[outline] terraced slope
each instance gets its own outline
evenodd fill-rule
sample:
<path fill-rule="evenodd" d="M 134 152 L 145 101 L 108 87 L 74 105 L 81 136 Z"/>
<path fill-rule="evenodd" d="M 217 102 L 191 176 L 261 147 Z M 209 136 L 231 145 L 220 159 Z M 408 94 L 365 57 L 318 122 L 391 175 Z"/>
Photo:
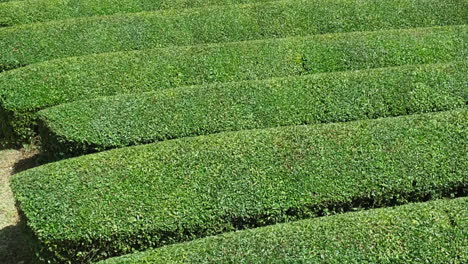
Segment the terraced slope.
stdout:
<path fill-rule="evenodd" d="M 134 250 L 163 245 L 234 230 L 316 216 L 328 211 L 339 212 L 358 207 L 372 207 L 445 196 L 465 196 L 468 181 L 466 152 L 468 141 L 468 108 L 455 111 L 384 119 L 311 126 L 301 126 L 228 133 L 169 141 L 143 146 L 119 149 L 62 161 L 29 170 L 16 175 L 12 180 L 14 194 L 44 250 L 43 254 L 65 261 L 89 261 L 127 253 Z"/>
<path fill-rule="evenodd" d="M 464 263 L 468 261 L 468 254 L 465 249 L 468 235 L 467 217 L 468 198 L 461 198 L 453 200 L 442 200 L 418 204 L 413 204 L 392 208 L 378 209 L 301 221 L 227 234 L 176 245 L 164 247 L 159 249 L 104 261 L 100 264 L 174 263 L 312 263 L 419 263 Z"/>
<path fill-rule="evenodd" d="M 468 60 L 463 62 L 417 66 L 404 66 L 352 72 L 332 73 L 257 81 L 214 84 L 208 86 L 186 87 L 149 93 L 133 94 L 96 99 L 61 105 L 44 110 L 39 113 L 43 146 L 54 156 L 64 156 L 80 155 L 107 149 L 147 143 L 182 137 L 248 129 L 327 122 L 339 122 L 447 110 L 463 107 L 468 103 Z"/>
<path fill-rule="evenodd" d="M 289 76 L 296 76 L 324 72 L 342 71 L 411 64 L 446 62 L 466 57 L 468 46 L 463 43 L 468 34 L 466 26 L 447 26 L 415 29 L 349 33 L 278 39 L 159 49 L 132 52 L 112 53 L 70 58 L 41 63 L 0 74 L 0 112 L 4 117 L 0 119 L 1 131 L 10 141 L 22 143 L 29 142 L 36 132 L 36 112 L 44 108 L 72 101 L 119 94 L 147 92 L 180 86 L 218 82 L 227 82 Z"/>
<path fill-rule="evenodd" d="M 145 11 L 185 8 L 204 7 L 216 5 L 243 4 L 272 1 L 275 0 L 141 0 L 137 1 L 131 0 L 82 0 L 78 1 L 70 0 L 24 0 L 0 4 L 0 26 L 10 26 L 15 25 L 66 19 L 80 17 L 85 17 L 103 15 L 108 15 L 126 13 L 133 13 Z"/>
<path fill-rule="evenodd" d="M 418 27 L 430 26 L 466 24 L 468 3 L 460 0 L 396 0 L 374 1 L 348 0 L 289 0 L 255 4 L 153 12 L 75 19 L 4 28 L 0 28 L 0 71 L 7 70 L 30 64 L 57 58 L 115 51 L 123 51 L 172 46 L 272 38 L 276 37 L 301 36 L 316 34 Z"/>

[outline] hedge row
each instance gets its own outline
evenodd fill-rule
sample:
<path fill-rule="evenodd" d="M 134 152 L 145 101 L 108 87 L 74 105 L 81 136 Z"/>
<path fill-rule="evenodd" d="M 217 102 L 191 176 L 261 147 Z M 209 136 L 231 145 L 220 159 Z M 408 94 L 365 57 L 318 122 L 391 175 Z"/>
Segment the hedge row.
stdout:
<path fill-rule="evenodd" d="M 6 120 L 0 121 L 3 132 L 10 141 L 26 142 L 36 134 L 35 113 L 40 109 L 72 101 L 118 94 L 147 92 L 171 87 L 243 80 L 249 80 L 337 71 L 341 71 L 411 64 L 446 62 L 466 57 L 468 46 L 464 44 L 468 30 L 468 26 L 449 26 L 415 29 L 349 33 L 292 38 L 231 43 L 116 53 L 69 58 L 37 64 L 0 74 L 0 112 Z"/>
<path fill-rule="evenodd" d="M 413 204 L 392 208 L 378 209 L 332 216 L 277 225 L 216 236 L 176 245 L 100 262 L 102 264 L 163 263 L 382 263 L 468 263 L 468 254 L 466 250 L 466 239 L 468 235 L 468 212 L 468 198 L 460 198 L 452 200 L 441 200 L 418 204 Z"/>
<path fill-rule="evenodd" d="M 244 5 L 218 6 L 193 9 L 172 10 L 74 19 L 1 28 L 0 33 L 0 70 L 6 70 L 34 63 L 57 58 L 115 51 L 134 50 L 167 46 L 236 41 L 340 32 L 376 30 L 399 28 L 407 28 L 429 26 L 466 24 L 468 17 L 467 12 L 468 2 L 456 0 L 396 0 L 374 1 L 350 0 L 288 0 Z"/>
<path fill-rule="evenodd" d="M 150 93 L 121 95 L 60 105 L 39 112 L 41 137 L 44 149 L 59 157 L 85 154 L 112 148 L 148 143 L 170 139 L 229 131 L 270 127 L 356 120 L 454 109 L 465 106 L 468 102 L 468 61 L 447 64 L 434 64 L 418 66 L 404 66 L 352 72 L 340 72 L 269 80 L 212 84 L 212 85 L 171 89 Z"/>
<path fill-rule="evenodd" d="M 34 0 L 32 1 L 20 1 L 0 4 L 0 26 L 10 26 L 15 25 L 66 19 L 78 17 L 82 17 L 102 15 L 109 15 L 123 13 L 133 13 L 145 11 L 152 11 L 170 9 L 185 8 L 204 7 L 216 5 L 243 4 L 272 1 L 274 0 L 141 0 L 137 1 L 131 0 L 82 0 L 78 1 L 72 0 Z"/>
<path fill-rule="evenodd" d="M 35 233 L 43 249 L 43 255 L 61 262 L 77 263 L 97 260 L 130 252 L 244 228 L 249 228 L 362 207 L 370 208 L 451 195 L 466 195 L 468 179 L 466 152 L 468 141 L 468 108 L 454 111 L 392 118 L 310 126 L 299 126 L 225 133 L 167 141 L 141 146 L 118 149 L 52 163 L 13 175 L 12 189 L 30 227 Z"/>

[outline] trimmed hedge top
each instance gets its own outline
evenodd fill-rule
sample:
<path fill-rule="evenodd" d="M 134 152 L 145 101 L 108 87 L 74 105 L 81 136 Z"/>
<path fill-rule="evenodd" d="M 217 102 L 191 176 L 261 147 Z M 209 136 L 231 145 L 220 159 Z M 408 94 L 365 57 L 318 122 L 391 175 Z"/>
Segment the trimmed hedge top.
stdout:
<path fill-rule="evenodd" d="M 367 207 L 380 206 L 447 195 L 465 195 L 468 180 L 466 152 L 468 141 L 468 108 L 456 111 L 383 119 L 310 126 L 303 126 L 236 132 L 167 141 L 149 145 L 119 149 L 57 162 L 39 167 L 14 175 L 12 179 L 12 188 L 31 229 L 35 232 L 44 250 L 60 261 L 90 261 L 143 249 L 238 229 L 258 226 L 314 216 L 327 210 L 338 211 L 363 206 Z"/>
<path fill-rule="evenodd" d="M 0 70 L 7 70 L 30 64 L 57 58 L 115 51 L 121 51 L 170 46 L 247 40 L 341 32 L 407 28 L 429 26 L 466 24 L 468 17 L 468 2 L 456 0 L 396 0 L 374 1 L 350 0 L 289 0 L 255 4 L 164 11 L 85 18 L 10 27 L 0 29 Z"/>
<path fill-rule="evenodd" d="M 343 72 L 257 81 L 213 84 L 208 86 L 186 87 L 149 93 L 114 96 L 56 106 L 39 112 L 42 143 L 44 149 L 58 157 L 84 154 L 101 150 L 189 136 L 257 128 L 344 121 L 448 110 L 465 106 L 468 102 L 468 61 L 454 63 L 396 67 L 353 72 Z"/>
<path fill-rule="evenodd" d="M 78 17 L 83 17 L 101 15 L 109 15 L 121 13 L 131 13 L 169 9 L 183 8 L 204 7 L 216 5 L 243 4 L 259 2 L 275 1 L 273 0 L 140 0 L 136 1 L 132 0 L 81 0 L 77 1 L 71 0 L 31 0 L 29 1 L 20 1 L 0 4 L 0 26 L 8 26 L 55 20 L 60 20 Z"/>
<path fill-rule="evenodd" d="M 67 102 L 117 94 L 145 92 L 180 86 L 210 83 L 260 79 L 336 71 L 341 71 L 411 64 L 446 62 L 466 57 L 468 46 L 464 44 L 468 26 L 448 26 L 402 30 L 347 33 L 280 39 L 253 41 L 184 47 L 179 47 L 76 57 L 41 63 L 0 74 L 0 114 L 5 117 L 0 122 L 4 134 L 12 141 L 27 142 L 35 133 L 35 112 L 44 108 Z"/>
<path fill-rule="evenodd" d="M 444 263 L 466 263 L 468 259 L 466 248 L 466 239 L 468 235 L 468 198 L 461 198 L 452 200 L 441 200 L 418 204 L 413 204 L 392 208 L 385 208 L 300 221 L 221 235 L 135 254 L 100 262 L 100 264 L 173 263 L 337 263 Z"/>

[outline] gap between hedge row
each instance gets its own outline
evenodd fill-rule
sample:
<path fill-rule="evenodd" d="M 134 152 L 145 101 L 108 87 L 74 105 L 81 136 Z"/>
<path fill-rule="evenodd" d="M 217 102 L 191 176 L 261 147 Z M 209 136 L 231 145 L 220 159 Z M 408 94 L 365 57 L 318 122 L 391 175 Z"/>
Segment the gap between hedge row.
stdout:
<path fill-rule="evenodd" d="M 466 251 L 466 238 L 468 234 L 467 215 L 468 201 L 467 197 L 451 200 L 441 200 L 418 204 L 412 204 L 391 208 L 378 209 L 300 221 L 221 235 L 147 251 L 99 262 L 101 264 L 181 263 L 350 263 L 379 263 L 383 264 L 406 263 L 463 263 L 468 261 L 468 255 Z"/>

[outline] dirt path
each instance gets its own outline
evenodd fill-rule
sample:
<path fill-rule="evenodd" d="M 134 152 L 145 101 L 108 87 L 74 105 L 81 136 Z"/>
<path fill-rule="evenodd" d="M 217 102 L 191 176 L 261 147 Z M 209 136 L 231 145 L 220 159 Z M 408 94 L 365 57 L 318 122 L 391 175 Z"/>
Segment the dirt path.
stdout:
<path fill-rule="evenodd" d="M 32 254 L 27 242 L 27 237 L 24 233 L 23 223 L 19 221 L 18 213 L 15 207 L 15 202 L 9 185 L 11 175 L 16 172 L 21 171 L 33 166 L 34 162 L 34 157 L 37 153 L 34 151 L 0 150 L 0 263 L 11 264 L 25 264 L 34 263 Z"/>

